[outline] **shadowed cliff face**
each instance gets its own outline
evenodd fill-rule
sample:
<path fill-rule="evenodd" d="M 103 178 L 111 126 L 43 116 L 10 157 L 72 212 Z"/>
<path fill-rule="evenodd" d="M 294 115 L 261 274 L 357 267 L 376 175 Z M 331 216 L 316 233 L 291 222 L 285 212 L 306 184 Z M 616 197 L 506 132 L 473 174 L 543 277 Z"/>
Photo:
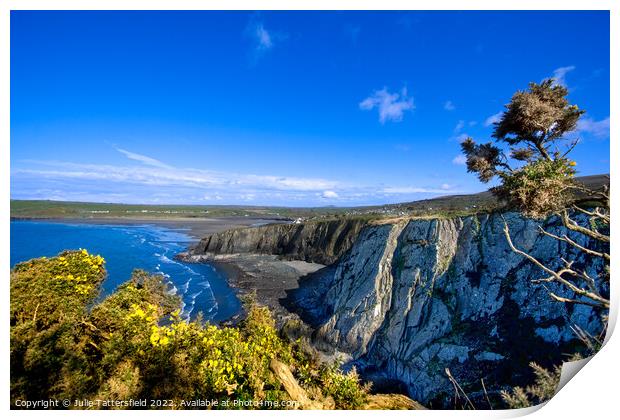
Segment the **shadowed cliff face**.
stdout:
<path fill-rule="evenodd" d="M 332 264 L 342 255 L 350 249 L 366 222 L 358 220 L 340 220 L 323 222 L 311 222 L 300 224 L 279 224 L 250 228 L 234 229 L 211 235 L 203 239 L 189 252 L 194 255 L 209 254 L 238 254 L 248 253 L 277 255 L 290 260 L 300 260 L 322 264 Z"/>
<path fill-rule="evenodd" d="M 541 270 L 510 250 L 503 232 L 503 216 L 509 224 L 515 244 L 552 268 L 560 266 L 560 256 L 595 273 L 603 272 L 602 260 L 586 258 L 564 243 L 540 234 L 537 229 L 540 223 L 512 213 L 502 215 L 489 215 L 450 219 L 414 220 L 382 225 L 340 223 L 275 226 L 235 231 L 224 237 L 206 239 L 195 251 L 222 252 L 265 252 L 332 265 L 301 284 L 299 289 L 289 292 L 290 300 L 303 318 L 316 329 L 313 339 L 319 349 L 346 354 L 349 362 L 373 378 L 401 381 L 414 399 L 439 406 L 448 406 L 454 389 L 444 372 L 447 367 L 471 398 L 483 400 L 481 382 L 483 378 L 492 400 L 501 389 L 530 381 L 531 370 L 528 365 L 532 360 L 545 365 L 557 364 L 582 347 L 571 327 L 577 326 L 593 335 L 601 333 L 600 316 L 587 305 L 569 305 L 551 300 L 549 292 L 566 295 L 555 283 L 533 284 L 531 280 L 543 277 Z M 551 233 L 564 234 L 564 229 L 556 218 L 541 223 Z M 579 234 L 570 235 L 583 245 L 588 240 Z"/>

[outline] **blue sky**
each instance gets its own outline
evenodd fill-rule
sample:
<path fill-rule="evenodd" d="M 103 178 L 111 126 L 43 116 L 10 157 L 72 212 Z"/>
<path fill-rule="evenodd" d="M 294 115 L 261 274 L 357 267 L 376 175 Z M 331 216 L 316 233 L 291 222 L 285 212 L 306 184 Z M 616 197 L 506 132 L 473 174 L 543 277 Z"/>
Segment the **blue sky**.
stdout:
<path fill-rule="evenodd" d="M 11 198 L 138 203 L 174 203 L 312 206 L 334 205 L 341 206 L 402 202 L 441 195 L 475 192 L 488 188 L 467 172 L 459 153 L 459 139 L 468 134 L 483 142 L 489 138 L 493 119 L 516 90 L 553 75 L 570 89 L 569 99 L 587 111 L 577 132 L 568 137 L 582 139 L 574 154 L 581 175 L 609 173 L 609 13 L 605 12 L 56 12 L 11 12 Z"/>

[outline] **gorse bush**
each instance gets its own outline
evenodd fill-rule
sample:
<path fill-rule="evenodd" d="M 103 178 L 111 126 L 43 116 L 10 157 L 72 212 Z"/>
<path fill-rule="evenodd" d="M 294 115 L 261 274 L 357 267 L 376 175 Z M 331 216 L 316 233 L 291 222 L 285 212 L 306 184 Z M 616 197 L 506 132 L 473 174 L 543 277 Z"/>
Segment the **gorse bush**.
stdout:
<path fill-rule="evenodd" d="M 348 373 L 345 373 L 335 365 L 322 369 L 321 382 L 325 391 L 334 398 L 336 406 L 348 409 L 356 409 L 361 407 L 367 402 L 370 385 L 359 386 L 360 379 L 354 366 Z"/>
<path fill-rule="evenodd" d="M 11 401 L 40 399 L 101 400 L 157 399 L 172 402 L 176 407 L 183 408 L 181 401 L 204 400 L 256 400 L 279 401 L 291 399 L 270 367 L 270 362 L 275 359 L 287 364 L 304 387 L 322 389 L 325 394 L 333 396 L 337 408 L 358 408 L 364 400 L 367 388 L 361 385 L 356 373 L 348 374 L 325 368 L 301 350 L 300 346 L 281 337 L 267 308 L 251 304 L 246 307 L 247 316 L 238 327 L 221 327 L 180 319 L 179 298 L 167 292 L 161 278 L 142 271 L 135 271 L 131 279 L 102 301 L 93 304 L 105 275 L 104 260 L 85 251 L 65 252 L 54 258 L 41 258 L 17 265 L 11 273 Z"/>
<path fill-rule="evenodd" d="M 566 158 L 557 157 L 553 160 L 539 159 L 531 162 L 521 168 L 510 173 L 499 175 L 503 185 L 490 189 L 500 198 L 517 205 L 526 216 L 537 218 L 541 217 L 551 212 L 562 210 L 570 200 L 573 190 L 573 185 L 569 181 L 575 174 L 575 162 Z"/>

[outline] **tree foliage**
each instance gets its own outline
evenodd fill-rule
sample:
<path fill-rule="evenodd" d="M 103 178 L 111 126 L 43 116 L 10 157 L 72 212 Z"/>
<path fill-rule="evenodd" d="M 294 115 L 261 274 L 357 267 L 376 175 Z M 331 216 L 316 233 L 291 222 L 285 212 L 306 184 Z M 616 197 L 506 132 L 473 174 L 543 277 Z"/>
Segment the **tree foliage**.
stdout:
<path fill-rule="evenodd" d="M 487 183 L 495 179 L 499 179 L 499 185 L 491 189 L 497 196 L 508 203 L 517 207 L 529 216 L 541 217 L 564 208 L 576 186 L 573 181 L 576 163 L 566 156 L 574 148 L 578 141 L 566 141 L 565 135 L 575 130 L 579 118 L 585 112 L 569 102 L 566 97 L 568 92 L 565 87 L 555 84 L 552 78 L 539 83 L 530 83 L 529 90 L 516 92 L 499 120 L 495 124 L 492 136 L 494 141 L 478 144 L 470 137 L 462 142 L 461 147 L 466 159 L 468 171 L 475 173 L 482 182 Z"/>

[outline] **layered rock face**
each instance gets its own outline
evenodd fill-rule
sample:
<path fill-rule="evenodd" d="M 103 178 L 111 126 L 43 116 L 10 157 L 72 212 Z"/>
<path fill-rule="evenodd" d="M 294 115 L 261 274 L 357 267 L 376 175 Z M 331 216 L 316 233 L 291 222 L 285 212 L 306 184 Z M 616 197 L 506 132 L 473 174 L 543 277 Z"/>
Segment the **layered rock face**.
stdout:
<path fill-rule="evenodd" d="M 207 254 L 236 254 L 250 253 L 278 255 L 289 260 L 300 260 L 324 264 L 331 264 L 351 248 L 362 228 L 366 223 L 359 220 L 336 220 L 338 221 L 312 222 L 300 224 L 277 224 L 251 228 L 238 228 L 211 235 L 201 240 L 197 246 L 190 250 L 190 254 L 198 255 Z"/>
<path fill-rule="evenodd" d="M 290 294 L 302 317 L 316 328 L 314 338 L 316 346 L 325 351 L 337 351 L 369 377 L 398 381 L 405 387 L 411 397 L 425 404 L 447 407 L 454 392 L 445 372 L 447 367 L 471 398 L 483 400 L 481 380 L 485 382 L 491 398 L 496 397 L 500 389 L 531 381 L 530 361 L 549 366 L 557 364 L 582 347 L 572 328 L 578 327 L 593 335 L 601 333 L 600 315 L 588 306 L 560 303 L 549 298 L 549 291 L 566 297 L 566 291 L 554 283 L 534 284 L 532 280 L 544 277 L 541 270 L 510 250 L 503 231 L 504 220 L 509 224 L 515 245 L 552 268 L 559 267 L 562 257 L 595 275 L 603 271 L 603 261 L 585 257 L 566 244 L 539 233 L 540 222 L 523 218 L 516 214 L 508 213 L 448 219 L 413 220 L 381 225 L 347 225 L 352 222 L 316 227 L 294 225 L 265 227 L 256 232 L 233 231 L 227 238 L 210 238 L 200 246 L 208 252 L 265 252 L 330 264 L 319 277 L 309 278 Z M 553 218 L 541 223 L 547 231 L 557 234 L 566 233 L 558 220 Z M 570 235 L 584 245 L 588 240 L 579 234 Z"/>

